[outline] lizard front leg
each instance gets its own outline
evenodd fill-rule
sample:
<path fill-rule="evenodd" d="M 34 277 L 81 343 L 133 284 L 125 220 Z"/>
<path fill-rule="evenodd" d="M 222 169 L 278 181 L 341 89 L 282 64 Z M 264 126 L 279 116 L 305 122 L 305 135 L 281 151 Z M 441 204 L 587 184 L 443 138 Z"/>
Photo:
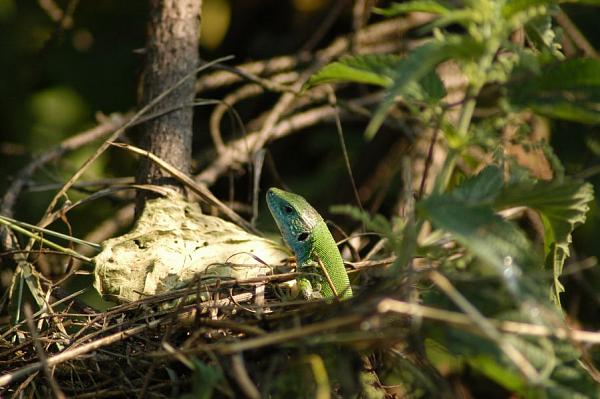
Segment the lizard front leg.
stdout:
<path fill-rule="evenodd" d="M 324 298 L 321 292 L 322 286 L 323 286 L 321 276 L 319 272 L 319 267 L 314 261 L 302 264 L 298 262 L 297 271 L 302 274 L 296 279 L 299 291 L 302 297 L 307 300 Z"/>

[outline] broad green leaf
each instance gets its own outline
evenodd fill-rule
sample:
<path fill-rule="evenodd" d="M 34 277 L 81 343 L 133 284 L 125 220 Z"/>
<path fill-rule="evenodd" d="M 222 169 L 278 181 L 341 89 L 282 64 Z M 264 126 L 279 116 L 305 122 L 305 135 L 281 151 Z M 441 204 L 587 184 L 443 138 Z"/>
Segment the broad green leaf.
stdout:
<path fill-rule="evenodd" d="M 393 55 L 382 55 L 371 54 L 367 55 L 347 56 L 335 62 L 328 65 L 312 76 L 306 86 L 309 87 L 323 83 L 340 82 L 348 81 L 357 83 L 372 84 L 384 87 L 388 87 L 394 83 L 394 79 L 405 60 L 401 57 Z M 434 103 L 445 97 L 446 91 L 443 83 L 435 71 L 431 71 L 418 82 L 414 82 L 406 89 L 406 93 L 416 100 L 430 103 Z"/>
<path fill-rule="evenodd" d="M 398 67 L 402 59 L 401 57 L 392 55 L 373 55 L 351 56 L 347 56 L 342 58 L 338 61 L 327 65 L 314 75 L 310 79 L 307 85 L 309 87 L 324 83 L 346 81 L 350 81 L 359 83 L 372 84 L 387 87 L 393 83 L 394 70 Z"/>
<path fill-rule="evenodd" d="M 541 73 L 536 76 L 529 74 L 514 77 L 513 81 L 508 87 L 508 97 L 511 104 L 519 108 L 529 108 L 537 113 L 551 117 L 585 123 L 595 124 L 600 123 L 600 59 L 572 59 L 557 63 L 548 65 L 542 68 Z"/>
<path fill-rule="evenodd" d="M 565 260 L 569 255 L 569 245 L 571 241 L 571 234 L 577 226 L 584 223 L 586 219 L 586 214 L 589 209 L 588 203 L 594 199 L 592 184 L 575 181 L 567 181 L 565 182 L 539 182 L 535 184 L 520 184 L 508 186 L 495 202 L 496 207 L 503 208 L 515 206 L 527 206 L 539 212 L 544 226 L 544 250 L 546 258 L 546 265 L 552 268 L 554 278 L 553 295 L 555 302 L 560 303 L 560 293 L 565 290 L 559 280 Z"/>
<path fill-rule="evenodd" d="M 470 38 L 465 36 L 448 36 L 441 40 L 435 40 L 427 43 L 415 49 L 400 63 L 395 71 L 392 84 L 388 89 L 385 98 L 376 111 L 365 131 L 365 135 L 369 140 L 373 137 L 385 119 L 387 113 L 394 103 L 397 96 L 401 95 L 409 84 L 413 82 L 418 82 L 434 70 L 437 65 L 450 58 L 461 59 L 473 58 L 480 54 L 483 49 L 482 44 L 477 42 Z"/>
<path fill-rule="evenodd" d="M 388 87 L 393 84 L 398 70 L 402 70 L 403 65 L 407 61 L 399 56 L 389 55 L 372 55 L 346 56 L 336 62 L 329 64 L 312 76 L 305 87 L 309 87 L 324 83 L 349 81 L 358 83 L 371 84 Z M 442 81 L 433 69 L 420 80 L 408 83 L 405 88 L 403 94 L 415 101 L 435 104 L 447 95 Z"/>
<path fill-rule="evenodd" d="M 452 197 L 471 205 L 491 204 L 494 199 L 500 194 L 503 188 L 503 181 L 502 172 L 498 166 L 494 165 L 490 165 L 483 169 L 479 174 L 464 181 L 461 185 L 451 192 Z"/>
<path fill-rule="evenodd" d="M 472 204 L 455 198 L 450 194 L 430 197 L 418 203 L 418 209 L 437 227 L 449 233 L 453 238 L 488 265 L 493 266 L 497 273 L 507 281 L 510 289 L 519 289 L 514 285 L 520 268 L 528 269 L 536 263 L 533 249 L 522 231 L 511 223 L 496 215 L 490 206 Z"/>
<path fill-rule="evenodd" d="M 401 3 L 394 3 L 389 7 L 384 9 L 378 8 L 374 10 L 375 13 L 389 17 L 393 17 L 411 12 L 425 12 L 437 14 L 446 14 L 452 10 L 451 6 L 444 2 L 431 0 L 417 0 Z"/>

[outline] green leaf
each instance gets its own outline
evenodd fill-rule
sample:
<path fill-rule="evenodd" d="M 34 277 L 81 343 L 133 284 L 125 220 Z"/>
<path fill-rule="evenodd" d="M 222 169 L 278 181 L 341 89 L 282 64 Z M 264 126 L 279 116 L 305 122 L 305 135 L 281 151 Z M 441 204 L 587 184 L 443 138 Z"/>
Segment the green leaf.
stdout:
<path fill-rule="evenodd" d="M 385 9 L 377 8 L 373 9 L 375 13 L 389 17 L 393 17 L 411 12 L 424 12 L 436 14 L 445 14 L 452 10 L 449 5 L 439 1 L 429 0 L 417 0 L 403 3 L 395 3 Z"/>
<path fill-rule="evenodd" d="M 478 372 L 486 376 L 500 385 L 511 391 L 521 392 L 526 385 L 522 377 L 517 371 L 503 363 L 496 358 L 486 354 L 480 354 L 466 357 L 466 360 L 471 367 Z"/>
<path fill-rule="evenodd" d="M 520 268 L 528 269 L 536 263 L 534 252 L 529 242 L 521 230 L 509 222 L 496 215 L 490 206 L 472 204 L 458 199 L 451 195 L 440 195 L 431 197 L 419 202 L 418 209 L 437 227 L 449 233 L 453 238 L 488 265 L 493 266 L 497 273 L 506 280 L 509 288 L 514 291 L 518 291 L 516 278 L 518 277 Z"/>
<path fill-rule="evenodd" d="M 24 261 L 18 264 L 13 277 L 9 291 L 9 313 L 11 317 L 11 323 L 16 324 L 25 319 L 23 313 L 23 306 L 26 302 L 30 304 L 34 313 L 40 309 L 45 305 L 44 292 L 41 286 L 40 279 L 40 275 L 32 264 Z"/>
<path fill-rule="evenodd" d="M 370 55 L 347 56 L 334 63 L 329 64 L 312 76 L 305 87 L 310 87 L 318 84 L 349 81 L 359 83 L 372 84 L 384 87 L 388 87 L 394 83 L 394 79 L 397 75 L 397 71 L 403 69 L 402 65 L 406 60 L 398 56 L 368 54 Z M 404 94 L 418 101 L 434 104 L 447 95 L 443 83 L 436 72 L 432 70 L 419 81 L 410 82 L 405 88 Z"/>
<path fill-rule="evenodd" d="M 196 357 L 192 357 L 191 359 L 193 367 L 192 384 L 192 390 L 191 392 L 181 396 L 180 399 L 208 399 L 213 397 L 215 388 L 222 382 L 223 377 L 219 369 L 208 365 L 203 362 Z"/>
<path fill-rule="evenodd" d="M 581 365 L 579 359 L 581 354 L 579 350 L 569 342 L 559 342 L 553 341 L 551 346 L 545 338 L 524 338 L 517 335 L 505 335 L 505 339 L 509 341 L 531 364 L 542 376 L 541 380 L 535 384 L 528 383 L 519 371 L 507 361 L 501 350 L 483 337 L 452 329 L 439 329 L 435 330 L 439 336 L 440 344 L 452 355 L 469 364 L 474 372 L 483 374 L 493 381 L 507 389 L 516 397 L 523 398 L 559 398 L 570 399 L 599 398 L 600 394 L 594 381 Z M 520 321 L 518 313 L 508 318 L 496 314 L 495 319 Z"/>
<path fill-rule="evenodd" d="M 595 124 L 600 123 L 600 59 L 571 59 L 545 66 L 537 76 L 527 74 L 520 76 L 515 76 L 512 82 L 508 87 L 508 97 L 511 104 L 518 108 L 529 108 L 537 113 L 551 117 L 584 123 Z"/>
<path fill-rule="evenodd" d="M 338 61 L 327 65 L 309 79 L 306 87 L 311 87 L 319 84 L 344 81 L 350 81 L 358 83 L 372 84 L 387 87 L 393 83 L 394 70 L 398 67 L 402 59 L 401 57 L 392 55 L 372 55 L 348 56 L 342 58 Z"/>
<path fill-rule="evenodd" d="M 480 54 L 483 49 L 482 44 L 477 42 L 470 38 L 465 36 L 448 36 L 441 40 L 435 40 L 427 43 L 413 50 L 398 66 L 394 72 L 393 83 L 388 89 L 386 95 L 366 129 L 365 134 L 368 140 L 374 136 L 385 119 L 387 113 L 394 103 L 397 96 L 403 94 L 407 86 L 413 82 L 418 82 L 431 72 L 432 72 L 437 65 L 450 58 L 461 59 L 473 58 Z"/>
<path fill-rule="evenodd" d="M 560 38 L 557 37 L 553 24 L 552 15 L 546 14 L 530 19 L 525 25 L 525 31 L 529 40 L 530 40 L 533 47 L 539 51 L 546 51 L 554 56 L 558 60 L 563 60 L 564 56 L 561 51 Z"/>
<path fill-rule="evenodd" d="M 496 201 L 496 207 L 503 208 L 517 206 L 527 206 L 539 212 L 544 226 L 544 249 L 547 266 L 552 269 L 554 278 L 553 291 L 553 300 L 560 305 L 560 293 L 565 290 L 559 280 L 565 260 L 569 255 L 569 245 L 571 241 L 571 234 L 577 226 L 584 223 L 586 219 L 586 214 L 589 209 L 588 203 L 592 201 L 594 197 L 592 184 L 575 181 L 567 181 L 565 182 L 539 182 L 534 184 L 509 185 Z"/>
<path fill-rule="evenodd" d="M 438 74 L 434 71 L 429 71 L 431 72 L 427 74 L 420 80 L 418 85 L 420 90 L 418 95 L 419 99 L 430 104 L 434 104 L 442 100 L 447 94 L 446 88 L 443 83 Z"/>
<path fill-rule="evenodd" d="M 484 203 L 491 204 L 494 199 L 500 194 L 504 186 L 503 181 L 502 172 L 498 166 L 494 165 L 490 165 L 483 169 L 479 174 L 464 181 L 461 185 L 450 193 L 456 199 L 471 205 L 484 204 Z"/>

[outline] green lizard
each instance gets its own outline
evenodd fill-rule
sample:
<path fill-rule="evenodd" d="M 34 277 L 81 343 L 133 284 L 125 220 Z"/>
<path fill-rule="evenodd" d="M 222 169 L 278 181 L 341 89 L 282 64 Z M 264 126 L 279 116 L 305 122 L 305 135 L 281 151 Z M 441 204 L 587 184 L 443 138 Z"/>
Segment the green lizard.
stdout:
<path fill-rule="evenodd" d="M 298 270 L 309 273 L 298 278 L 298 286 L 303 297 L 309 299 L 321 297 L 326 298 L 347 298 L 352 297 L 352 291 L 340 252 L 325 222 L 316 210 L 301 196 L 275 188 L 270 188 L 266 195 L 267 203 L 271 213 L 285 241 L 295 253 L 297 260 Z"/>

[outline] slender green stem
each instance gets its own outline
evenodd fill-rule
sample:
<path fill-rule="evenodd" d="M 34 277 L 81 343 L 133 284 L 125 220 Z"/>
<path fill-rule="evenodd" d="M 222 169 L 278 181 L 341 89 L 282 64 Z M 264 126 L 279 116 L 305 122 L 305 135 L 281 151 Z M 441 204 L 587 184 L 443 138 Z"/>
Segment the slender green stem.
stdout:
<path fill-rule="evenodd" d="M 40 234 L 34 233 L 21 227 L 16 224 L 9 221 L 3 218 L 0 218 L 0 224 L 3 224 L 15 231 L 17 231 L 29 237 L 34 240 L 36 240 L 45 245 L 49 247 L 64 253 L 64 254 L 72 256 L 87 263 L 91 263 L 93 259 L 80 254 L 75 251 L 57 244 L 42 237 Z"/>
<path fill-rule="evenodd" d="M 41 232 L 45 234 L 63 239 L 69 241 L 73 242 L 77 244 L 86 245 L 91 247 L 98 251 L 102 251 L 102 246 L 98 244 L 67 235 L 47 229 L 38 226 L 23 222 L 10 218 L 6 216 L 0 215 L 0 220 L 4 220 L 15 225 L 25 228 Z"/>
<path fill-rule="evenodd" d="M 467 91 L 466 95 L 465 95 L 467 99 L 462 109 L 458 125 L 458 134 L 461 138 L 467 135 L 472 117 L 475 109 L 476 101 L 475 97 L 478 93 L 480 89 L 472 89 Z"/>
<path fill-rule="evenodd" d="M 458 124 L 458 136 L 462 138 L 467 136 L 470 124 L 476 105 L 476 96 L 478 91 L 479 90 L 471 86 L 466 92 L 465 97 L 467 99 L 462 108 Z M 434 184 L 433 193 L 438 194 L 444 191 L 448 185 L 456 163 L 456 161 L 460 153 L 460 149 L 449 148 L 444 164 Z"/>

